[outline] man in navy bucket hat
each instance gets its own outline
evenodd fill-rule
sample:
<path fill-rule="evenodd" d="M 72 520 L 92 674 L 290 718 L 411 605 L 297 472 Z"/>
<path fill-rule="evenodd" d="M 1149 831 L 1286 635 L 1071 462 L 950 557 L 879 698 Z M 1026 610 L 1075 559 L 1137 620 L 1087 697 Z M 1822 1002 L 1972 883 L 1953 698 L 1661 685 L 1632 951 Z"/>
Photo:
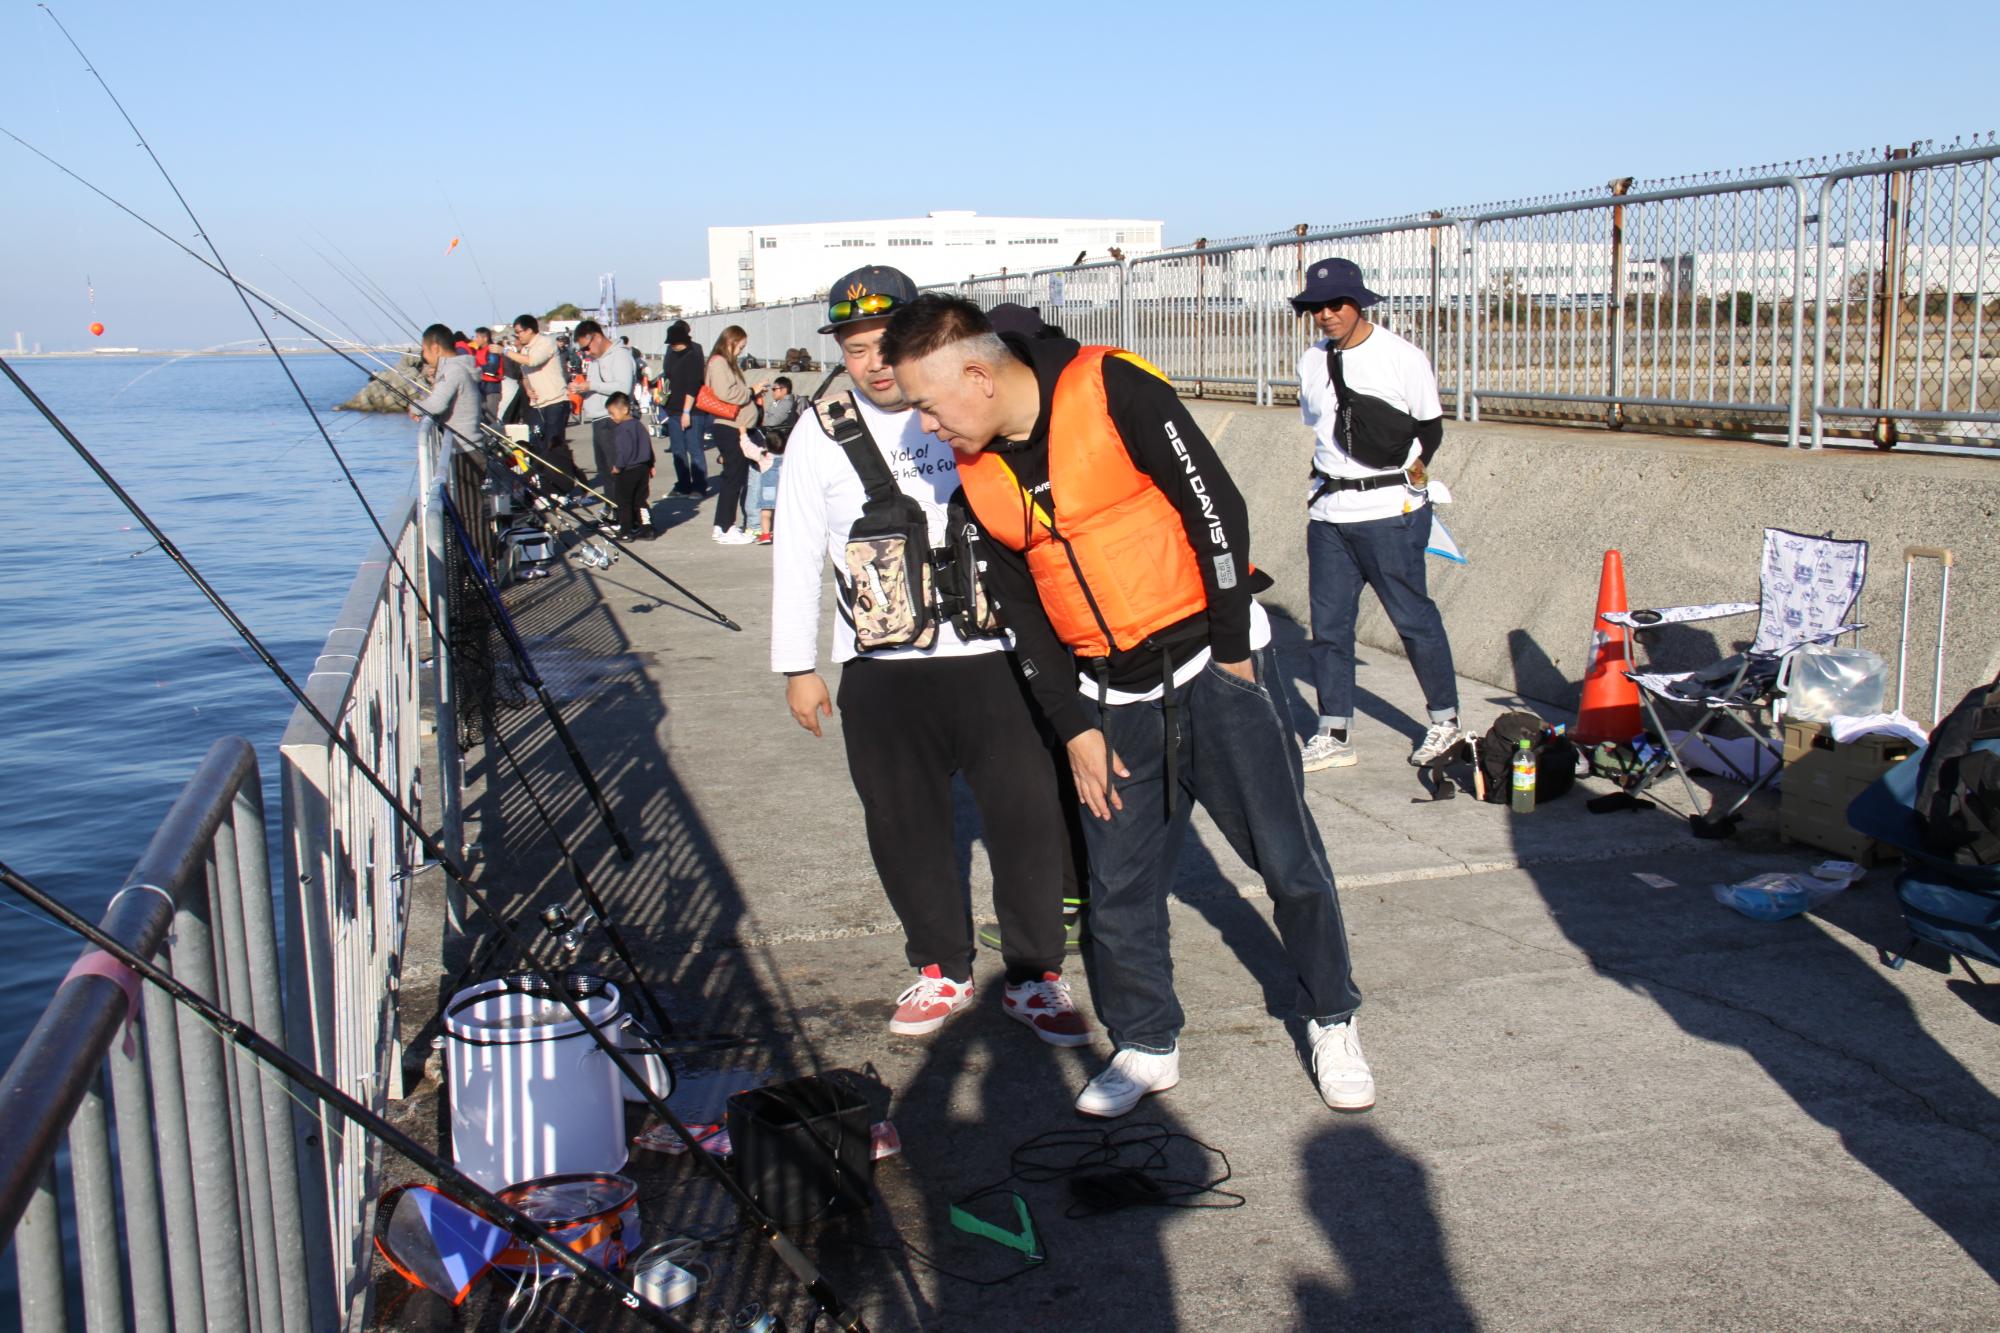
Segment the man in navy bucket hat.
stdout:
<path fill-rule="evenodd" d="M 1356 622 L 1362 588 L 1373 588 L 1401 638 L 1425 697 L 1429 727 L 1408 758 L 1420 767 L 1445 751 L 1460 738 L 1455 669 L 1442 618 L 1427 589 L 1426 551 L 1431 528 L 1428 467 L 1441 441 L 1443 415 L 1433 368 L 1422 350 L 1364 315 L 1384 298 L 1365 284 L 1360 267 L 1346 258 L 1327 258 L 1310 265 L 1305 288 L 1290 303 L 1324 335 L 1298 361 L 1300 409 L 1315 441 L 1308 505 L 1308 560 L 1312 663 L 1319 713 L 1317 732 L 1302 748 L 1305 772 L 1353 765 L 1359 760 L 1349 735 L 1353 716 Z"/>

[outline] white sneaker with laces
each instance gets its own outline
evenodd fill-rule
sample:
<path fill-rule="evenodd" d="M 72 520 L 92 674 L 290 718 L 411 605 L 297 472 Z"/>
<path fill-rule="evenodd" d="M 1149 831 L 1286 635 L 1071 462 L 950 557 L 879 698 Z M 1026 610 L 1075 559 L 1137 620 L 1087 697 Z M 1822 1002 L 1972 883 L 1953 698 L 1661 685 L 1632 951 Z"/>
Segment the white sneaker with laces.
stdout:
<path fill-rule="evenodd" d="M 1088 1083 L 1076 1100 L 1075 1109 L 1083 1114 L 1113 1119 L 1128 1113 L 1147 1095 L 1168 1090 L 1178 1083 L 1178 1050 L 1161 1055 L 1126 1048 L 1116 1053 L 1107 1067 Z"/>
<path fill-rule="evenodd" d="M 715 539 L 722 544 L 733 545 L 753 544 L 756 540 L 754 536 L 741 528 L 733 528 Z"/>
<path fill-rule="evenodd" d="M 1338 739 L 1328 733 L 1318 733 L 1303 743 L 1301 753 L 1303 771 L 1309 773 L 1332 768 L 1352 766 L 1358 763 L 1358 755 L 1351 742 Z"/>
<path fill-rule="evenodd" d="M 719 526 L 712 528 L 712 540 L 719 543 L 723 541 L 725 536 L 725 530 Z"/>
<path fill-rule="evenodd" d="M 1360 1043 L 1355 1019 L 1351 1017 L 1341 1023 L 1324 1025 L 1315 1020 L 1308 1020 L 1308 1034 L 1312 1049 L 1312 1065 L 1320 1095 L 1329 1108 L 1346 1111 L 1368 1110 L 1376 1101 L 1375 1083 Z"/>
<path fill-rule="evenodd" d="M 1460 739 L 1463 734 L 1457 722 L 1453 720 L 1431 724 L 1422 740 L 1409 756 L 1410 765 L 1421 767 L 1436 759 Z"/>

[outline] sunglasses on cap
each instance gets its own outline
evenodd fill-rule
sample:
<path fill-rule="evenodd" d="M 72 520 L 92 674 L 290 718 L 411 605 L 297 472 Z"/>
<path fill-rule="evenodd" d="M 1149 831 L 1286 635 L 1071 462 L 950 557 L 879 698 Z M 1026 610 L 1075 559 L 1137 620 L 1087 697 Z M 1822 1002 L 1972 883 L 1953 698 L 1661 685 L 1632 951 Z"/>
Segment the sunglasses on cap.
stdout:
<path fill-rule="evenodd" d="M 869 294 L 856 298 L 844 299 L 830 303 L 828 310 L 828 323 L 839 323 L 886 314 L 896 307 L 898 299 L 888 294 Z"/>

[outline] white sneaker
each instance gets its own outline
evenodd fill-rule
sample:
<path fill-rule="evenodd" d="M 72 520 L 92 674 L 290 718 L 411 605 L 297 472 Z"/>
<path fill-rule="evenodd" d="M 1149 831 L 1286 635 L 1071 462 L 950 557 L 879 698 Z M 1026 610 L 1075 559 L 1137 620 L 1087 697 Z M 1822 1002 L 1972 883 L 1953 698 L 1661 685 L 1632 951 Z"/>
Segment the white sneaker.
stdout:
<path fill-rule="evenodd" d="M 1358 763 L 1358 755 L 1351 742 L 1337 739 L 1329 733 L 1318 733 L 1303 743 L 1301 753 L 1303 771 L 1309 773 L 1332 768 L 1352 766 Z"/>
<path fill-rule="evenodd" d="M 725 536 L 725 530 L 719 526 L 712 528 L 712 540 L 719 543 L 723 541 Z"/>
<path fill-rule="evenodd" d="M 1116 1053 L 1107 1067 L 1088 1083 L 1075 1101 L 1075 1109 L 1083 1114 L 1107 1118 L 1122 1116 L 1132 1110 L 1144 1096 L 1173 1088 L 1178 1083 L 1178 1050 L 1161 1055 L 1126 1048 Z"/>
<path fill-rule="evenodd" d="M 733 545 L 754 544 L 756 539 L 753 535 L 740 528 L 734 528 L 715 539 L 722 544 Z"/>
<path fill-rule="evenodd" d="M 1367 1110 L 1376 1102 L 1375 1082 L 1359 1041 L 1356 1019 L 1351 1017 L 1340 1023 L 1324 1026 L 1315 1020 L 1308 1020 L 1308 1034 L 1312 1048 L 1312 1065 L 1320 1095 L 1330 1108 L 1346 1111 Z"/>
<path fill-rule="evenodd" d="M 1421 767 L 1433 761 L 1461 739 L 1463 733 L 1455 720 L 1432 724 L 1427 730 L 1422 740 L 1409 756 L 1410 765 Z"/>

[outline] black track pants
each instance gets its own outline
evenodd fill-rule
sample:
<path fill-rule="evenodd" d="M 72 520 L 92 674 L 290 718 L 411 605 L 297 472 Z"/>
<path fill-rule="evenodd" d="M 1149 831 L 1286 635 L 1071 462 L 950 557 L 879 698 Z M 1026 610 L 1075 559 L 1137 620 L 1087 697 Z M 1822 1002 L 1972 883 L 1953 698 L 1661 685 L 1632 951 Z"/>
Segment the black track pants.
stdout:
<path fill-rule="evenodd" d="M 1010 979 L 1025 979 L 1061 969 L 1064 950 L 1062 903 L 1067 846 L 1052 754 L 1042 740 L 1006 653 L 994 651 L 967 656 L 914 660 L 853 660 L 844 666 L 837 694 L 850 771 L 862 803 L 871 853 L 888 898 L 905 931 L 908 961 L 917 968 L 936 963 L 954 980 L 969 977 L 973 940 L 968 895 L 959 879 L 953 827 L 951 776 L 962 772 L 975 798 L 994 881 L 994 904 Z"/>

